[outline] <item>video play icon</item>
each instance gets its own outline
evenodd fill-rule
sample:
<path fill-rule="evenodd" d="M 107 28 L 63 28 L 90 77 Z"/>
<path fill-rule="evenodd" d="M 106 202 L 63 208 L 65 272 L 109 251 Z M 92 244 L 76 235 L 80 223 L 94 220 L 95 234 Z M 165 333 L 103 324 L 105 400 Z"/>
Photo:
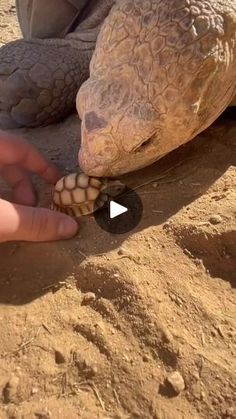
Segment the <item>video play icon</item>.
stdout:
<path fill-rule="evenodd" d="M 139 223 L 141 219 L 143 211 L 143 207 L 142 202 L 140 198 L 136 192 L 131 189 L 126 187 L 126 190 L 118 197 L 109 199 L 105 208 L 94 213 L 94 216 L 97 223 L 102 229 L 110 233 L 115 234 L 123 234 L 133 230 Z M 107 193 L 104 190 L 103 193 Z"/>
<path fill-rule="evenodd" d="M 110 217 L 112 219 L 121 215 L 127 212 L 128 210 L 128 208 L 121 205 L 114 201 L 110 201 L 109 203 Z"/>

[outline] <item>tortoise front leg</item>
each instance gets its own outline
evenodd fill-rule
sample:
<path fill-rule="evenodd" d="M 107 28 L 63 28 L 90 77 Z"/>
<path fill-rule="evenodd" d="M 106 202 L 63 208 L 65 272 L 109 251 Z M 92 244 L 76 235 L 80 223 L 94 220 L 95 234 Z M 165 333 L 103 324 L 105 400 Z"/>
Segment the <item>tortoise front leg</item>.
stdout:
<path fill-rule="evenodd" d="M 75 99 L 79 86 L 88 78 L 89 72 L 89 62 L 91 58 L 94 45 L 86 49 L 81 49 L 79 44 L 62 39 L 42 40 L 35 39 L 30 41 L 19 40 L 8 44 L 0 49 L 0 127 L 4 129 L 14 128 L 23 126 L 32 127 L 48 124 L 59 120 L 67 115 L 75 109 Z"/>

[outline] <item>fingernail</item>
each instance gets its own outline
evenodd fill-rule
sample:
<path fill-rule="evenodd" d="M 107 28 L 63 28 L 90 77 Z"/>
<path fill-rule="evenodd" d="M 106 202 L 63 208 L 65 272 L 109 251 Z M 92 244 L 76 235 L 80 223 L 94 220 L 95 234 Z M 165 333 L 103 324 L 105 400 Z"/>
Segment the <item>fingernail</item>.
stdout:
<path fill-rule="evenodd" d="M 59 237 L 64 238 L 68 238 L 72 237 L 76 234 L 78 229 L 78 225 L 77 222 L 72 219 L 69 218 L 69 217 L 60 221 L 59 225 L 58 232 Z"/>

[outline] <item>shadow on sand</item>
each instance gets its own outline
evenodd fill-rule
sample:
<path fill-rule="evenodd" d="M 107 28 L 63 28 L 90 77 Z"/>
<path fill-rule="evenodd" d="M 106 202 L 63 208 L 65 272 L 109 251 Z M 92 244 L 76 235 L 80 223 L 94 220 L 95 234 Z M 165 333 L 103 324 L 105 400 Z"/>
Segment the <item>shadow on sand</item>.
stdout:
<path fill-rule="evenodd" d="M 20 243 L 10 243 L 0 245 L 0 262 L 1 266 L 0 287 L 0 303 L 19 305 L 27 303 L 38 298 L 50 290 L 56 290 L 62 286 L 61 282 L 76 271 L 85 257 L 111 251 L 117 249 L 128 237 L 151 227 L 156 228 L 166 222 L 183 208 L 189 205 L 208 190 L 227 170 L 231 165 L 236 166 L 236 132 L 233 128 L 233 123 L 228 122 L 226 126 L 218 121 L 215 125 L 186 145 L 173 152 L 155 164 L 143 170 L 124 176 L 123 180 L 131 189 L 156 178 L 155 185 L 149 184 L 137 190 L 142 200 L 144 209 L 142 220 L 136 229 L 126 234 L 114 236 L 100 229 L 96 224 L 93 217 L 85 217 L 80 221 L 81 225 L 80 231 L 77 237 L 71 240 L 62 242 L 40 244 Z"/>

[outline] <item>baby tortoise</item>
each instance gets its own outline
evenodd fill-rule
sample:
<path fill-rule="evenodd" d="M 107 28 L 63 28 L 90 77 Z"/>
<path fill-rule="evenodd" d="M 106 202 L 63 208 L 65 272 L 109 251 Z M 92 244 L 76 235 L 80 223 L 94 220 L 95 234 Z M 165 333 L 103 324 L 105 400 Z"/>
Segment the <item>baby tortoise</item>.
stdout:
<path fill-rule="evenodd" d="M 125 189 L 125 185 L 120 182 L 121 181 L 101 178 L 90 177 L 83 173 L 71 173 L 61 178 L 56 184 L 53 192 L 51 208 L 75 217 L 79 217 L 83 215 L 88 215 L 105 206 L 110 196 L 111 197 L 115 197 L 121 194 Z"/>

